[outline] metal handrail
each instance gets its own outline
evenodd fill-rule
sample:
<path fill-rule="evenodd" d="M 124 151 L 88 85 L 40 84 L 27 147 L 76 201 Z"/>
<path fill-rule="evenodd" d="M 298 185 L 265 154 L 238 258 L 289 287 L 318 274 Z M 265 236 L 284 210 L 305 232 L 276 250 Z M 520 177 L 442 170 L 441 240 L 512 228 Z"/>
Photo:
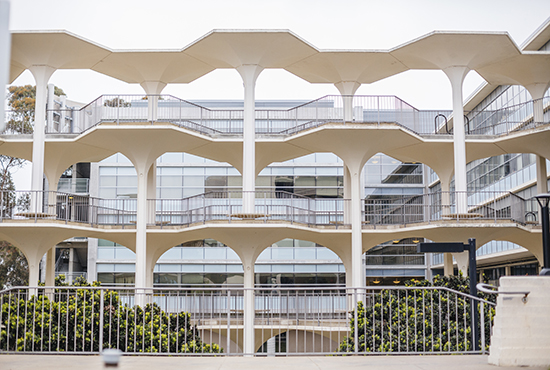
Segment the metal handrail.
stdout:
<path fill-rule="evenodd" d="M 500 291 L 497 289 L 499 288 L 492 285 L 484 283 L 477 283 L 476 288 L 480 291 L 490 294 L 505 294 L 520 295 L 524 295 L 523 299 L 522 297 L 522 302 L 525 303 L 527 302 L 527 298 L 530 293 L 529 291 Z"/>

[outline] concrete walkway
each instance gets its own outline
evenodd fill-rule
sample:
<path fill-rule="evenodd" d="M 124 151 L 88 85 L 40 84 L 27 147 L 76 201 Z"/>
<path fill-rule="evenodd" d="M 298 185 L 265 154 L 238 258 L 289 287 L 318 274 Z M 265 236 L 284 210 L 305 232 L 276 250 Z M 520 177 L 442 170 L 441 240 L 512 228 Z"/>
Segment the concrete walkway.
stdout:
<path fill-rule="evenodd" d="M 372 356 L 328 357 L 278 357 L 274 358 L 212 357 L 181 357 L 127 356 L 122 358 L 118 370 L 150 370 L 161 369 L 166 370 L 186 368 L 188 369 L 223 370 L 235 369 L 240 370 L 295 370 L 324 369 L 329 370 L 360 369 L 407 370 L 493 370 L 500 368 L 487 364 L 487 356 L 477 355 L 425 355 L 421 356 Z M 0 355 L 0 370 L 47 370 L 72 369 L 83 370 L 100 369 L 104 367 L 100 356 L 44 355 Z M 530 370 L 548 370 L 548 367 L 531 367 Z"/>

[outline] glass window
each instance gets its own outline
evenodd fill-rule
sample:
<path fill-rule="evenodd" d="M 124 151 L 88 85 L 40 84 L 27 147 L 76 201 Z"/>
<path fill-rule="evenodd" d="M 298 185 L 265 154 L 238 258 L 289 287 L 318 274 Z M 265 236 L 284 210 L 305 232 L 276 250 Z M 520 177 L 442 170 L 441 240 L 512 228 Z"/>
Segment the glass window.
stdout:
<path fill-rule="evenodd" d="M 161 198 L 166 199 L 177 199 L 182 198 L 183 190 L 182 188 L 161 188 L 160 190 L 160 194 Z"/>
<path fill-rule="evenodd" d="M 135 253 L 131 250 L 125 247 L 116 247 L 115 252 L 116 259 L 135 259 Z"/>
<path fill-rule="evenodd" d="M 222 264 L 205 264 L 204 267 L 204 271 L 207 272 L 225 272 L 226 270 L 226 265 Z"/>
<path fill-rule="evenodd" d="M 290 264 L 273 264 L 272 266 L 272 270 L 274 273 L 277 272 L 282 272 L 280 273 L 289 272 L 293 272 L 293 270 L 294 266 Z"/>
<path fill-rule="evenodd" d="M 183 179 L 181 175 L 177 176 L 161 176 L 160 179 L 160 186 L 182 186 L 183 184 Z"/>
<path fill-rule="evenodd" d="M 181 175 L 183 172 L 183 168 L 181 167 L 160 167 L 162 176 L 163 175 Z"/>
<path fill-rule="evenodd" d="M 129 175 L 138 176 L 134 167 L 118 167 L 117 170 L 118 175 Z"/>
<path fill-rule="evenodd" d="M 243 273 L 243 268 L 242 264 L 228 264 L 227 267 L 227 272 L 232 272 Z"/>
<path fill-rule="evenodd" d="M 115 271 L 115 265 L 113 264 L 106 264 L 98 263 L 97 266 L 97 271 L 100 272 L 111 272 Z"/>
<path fill-rule="evenodd" d="M 116 173 L 116 167 L 105 166 L 101 166 L 99 169 L 99 174 L 102 175 L 115 175 Z"/>
<path fill-rule="evenodd" d="M 195 259 L 203 259 L 203 248 L 199 247 L 184 247 L 186 248 L 182 248 L 182 259 L 186 259 L 190 260 Z"/>
<path fill-rule="evenodd" d="M 174 247 L 164 253 L 159 259 L 159 260 L 166 259 L 170 259 L 177 260 L 182 258 L 182 248 L 176 247 Z"/>
<path fill-rule="evenodd" d="M 116 264 L 115 267 L 115 271 L 118 272 L 135 272 L 135 264 Z"/>
<path fill-rule="evenodd" d="M 115 248 L 113 247 L 98 247 L 97 258 L 101 260 L 104 259 L 115 259 Z"/>
<path fill-rule="evenodd" d="M 204 265 L 200 264 L 182 264 L 181 267 L 182 271 L 185 272 L 202 272 L 204 269 Z"/>

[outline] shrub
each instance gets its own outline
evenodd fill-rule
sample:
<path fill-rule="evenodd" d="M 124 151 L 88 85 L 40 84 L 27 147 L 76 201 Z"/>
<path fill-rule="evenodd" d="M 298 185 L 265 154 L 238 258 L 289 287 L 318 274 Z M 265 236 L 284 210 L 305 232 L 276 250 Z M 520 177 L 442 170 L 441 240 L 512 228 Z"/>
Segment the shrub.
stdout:
<path fill-rule="evenodd" d="M 75 289 L 59 288 L 52 292 L 41 291 L 40 295 L 27 298 L 27 291 L 6 293 L 1 297 L 0 328 L 0 350 L 13 351 L 42 351 L 95 352 L 99 351 L 100 330 L 103 336 L 103 348 L 118 348 L 125 352 L 220 353 L 224 350 L 215 344 L 204 344 L 199 337 L 197 329 L 191 325 L 191 316 L 188 312 L 166 313 L 155 303 L 146 304 L 143 308 L 139 306 L 131 307 L 127 304 L 122 304 L 118 291 L 105 290 L 101 299 L 101 291 L 97 289 Z M 81 287 L 95 287 L 100 285 L 96 282 L 90 284 L 84 279 L 77 279 L 74 285 Z M 100 327 L 101 319 L 101 306 L 103 306 L 103 327 Z M 62 277 L 57 283 L 64 284 Z"/>
<path fill-rule="evenodd" d="M 360 301 L 357 305 L 357 319 L 354 310 L 350 314 L 350 336 L 344 338 L 339 347 L 338 352 L 355 352 L 354 340 L 357 321 L 358 352 L 432 352 L 473 351 L 471 325 L 471 307 L 469 299 L 458 294 L 439 290 L 413 290 L 382 290 L 368 296 L 366 305 Z M 405 285 L 409 287 L 418 287 L 435 286 L 446 287 L 464 293 L 469 293 L 469 280 L 461 276 L 444 277 L 436 276 L 432 285 L 429 281 L 409 281 Z M 485 304 L 485 344 L 489 345 L 491 321 L 494 316 L 494 307 Z M 494 302 L 494 296 L 478 293 L 479 298 Z"/>

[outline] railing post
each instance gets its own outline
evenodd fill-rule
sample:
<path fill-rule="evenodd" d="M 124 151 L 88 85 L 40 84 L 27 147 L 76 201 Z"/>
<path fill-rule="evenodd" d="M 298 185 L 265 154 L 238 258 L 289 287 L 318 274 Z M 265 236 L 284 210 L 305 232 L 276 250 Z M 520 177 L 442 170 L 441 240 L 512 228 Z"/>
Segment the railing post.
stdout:
<path fill-rule="evenodd" d="M 101 353 L 103 350 L 103 341 L 104 321 L 104 291 L 102 288 L 100 291 L 100 303 L 99 301 L 100 306 L 100 310 L 99 315 L 100 313 L 99 333 L 99 352 Z"/>
<path fill-rule="evenodd" d="M 484 310 L 485 304 L 484 302 L 480 302 L 480 320 L 481 344 L 481 348 L 482 354 L 486 354 L 485 343 L 485 317 Z"/>
<path fill-rule="evenodd" d="M 376 124 L 380 125 L 380 96 L 377 96 L 377 119 L 378 123 Z"/>
<path fill-rule="evenodd" d="M 359 339 L 358 330 L 358 313 L 357 309 L 358 301 L 358 293 L 357 288 L 353 288 L 354 298 L 353 296 L 352 302 L 354 306 L 354 344 L 355 344 L 354 348 L 354 352 L 357 354 L 359 350 L 359 342 L 358 337 Z M 366 339 L 365 341 L 365 346 L 366 344 Z"/>
<path fill-rule="evenodd" d="M 119 125 L 120 117 L 119 118 L 120 114 L 120 96 L 118 96 L 117 101 L 117 125 Z"/>
<path fill-rule="evenodd" d="M 493 197 L 494 197 L 493 201 L 494 217 L 494 221 L 496 225 L 497 219 L 497 211 L 496 204 L 497 200 L 496 197 L 496 193 L 493 193 Z"/>
<path fill-rule="evenodd" d="M 227 306 L 226 304 L 227 310 L 227 331 L 226 340 L 227 338 L 226 345 L 226 352 L 227 354 L 231 353 L 230 342 L 230 326 L 231 316 L 230 318 L 231 310 L 231 292 L 228 288 L 227 293 Z"/>

